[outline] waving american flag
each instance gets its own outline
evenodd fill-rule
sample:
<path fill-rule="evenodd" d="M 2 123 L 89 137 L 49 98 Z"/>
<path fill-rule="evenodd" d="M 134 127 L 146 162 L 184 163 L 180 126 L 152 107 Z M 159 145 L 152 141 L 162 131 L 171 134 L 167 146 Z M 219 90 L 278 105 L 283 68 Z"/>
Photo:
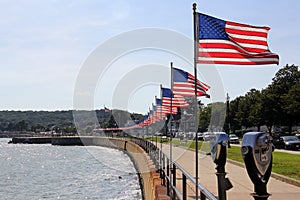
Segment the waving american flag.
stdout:
<path fill-rule="evenodd" d="M 191 74 L 183 70 L 176 68 L 172 68 L 173 72 L 173 82 L 172 80 L 173 86 L 173 93 L 177 95 L 186 96 L 195 96 L 195 77 Z M 205 92 L 211 87 L 206 84 L 202 82 L 197 79 L 197 83 L 196 81 L 197 87 L 197 96 L 204 96 L 209 97 L 209 95 Z"/>
<path fill-rule="evenodd" d="M 267 39 L 269 27 L 259 26 L 254 26 L 222 20 L 211 16 L 200 13 L 198 13 L 198 20 L 195 22 L 198 23 L 198 30 L 197 32 L 199 41 L 198 63 L 211 64 L 223 64 L 246 65 L 279 64 L 279 56 L 269 50 Z"/>

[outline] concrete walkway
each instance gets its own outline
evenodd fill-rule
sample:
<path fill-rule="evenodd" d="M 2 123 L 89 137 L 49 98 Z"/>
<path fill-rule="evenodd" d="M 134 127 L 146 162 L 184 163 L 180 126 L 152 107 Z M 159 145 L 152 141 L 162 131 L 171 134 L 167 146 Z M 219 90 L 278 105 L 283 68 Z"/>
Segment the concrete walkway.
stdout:
<path fill-rule="evenodd" d="M 245 168 L 231 163 L 227 162 L 225 168 L 226 168 L 227 176 L 231 182 L 234 187 L 227 192 L 227 199 L 232 200 L 243 200 L 254 199 L 249 194 L 254 192 L 253 185 L 247 173 Z M 199 155 L 199 182 L 207 188 L 212 193 L 217 196 L 217 178 L 215 174 L 216 170 L 215 169 L 216 165 L 212 161 L 211 157 L 202 152 Z M 270 200 L 277 200 L 288 199 L 292 200 L 296 199 L 300 199 L 300 187 L 295 186 L 275 179 L 271 177 L 268 183 L 268 191 L 272 196 L 269 197 Z M 188 172 L 195 177 L 195 152 L 191 150 L 186 149 L 182 147 L 178 147 L 172 146 L 172 160 L 177 162 L 180 165 Z M 170 144 L 163 144 L 163 151 L 166 155 L 170 156 Z M 195 199 L 194 186 L 192 186 L 188 191 L 189 199 Z M 180 175 L 178 175 L 176 180 L 180 181 Z M 159 149 L 161 144 L 158 144 Z M 202 145 L 202 147 L 206 145 Z M 179 183 L 176 185 L 180 185 Z"/>

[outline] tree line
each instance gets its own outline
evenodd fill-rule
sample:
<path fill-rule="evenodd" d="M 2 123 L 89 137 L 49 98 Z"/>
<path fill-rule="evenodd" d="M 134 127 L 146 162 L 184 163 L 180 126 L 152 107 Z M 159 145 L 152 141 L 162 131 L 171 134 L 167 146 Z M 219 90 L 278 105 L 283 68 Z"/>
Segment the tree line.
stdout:
<path fill-rule="evenodd" d="M 76 134 L 78 130 L 77 129 L 79 126 L 81 132 L 88 133 L 90 134 L 94 128 L 99 128 L 99 124 L 103 128 L 110 128 L 120 126 L 124 126 L 127 122 L 120 116 L 124 116 L 126 114 L 133 120 L 142 118 L 142 114 L 130 113 L 126 111 L 118 110 L 113 110 L 108 112 L 104 109 L 99 110 L 87 111 L 75 111 L 71 110 L 65 111 L 0 111 L 0 133 L 7 132 L 36 132 L 34 133 L 54 131 L 53 132 L 65 134 L 72 133 Z M 77 121 L 75 127 L 74 115 L 80 116 L 80 120 Z M 95 115 L 98 122 L 97 124 L 94 119 Z M 114 116 L 118 118 L 115 121 Z"/>
<path fill-rule="evenodd" d="M 271 83 L 265 88 L 261 90 L 256 89 L 252 89 L 244 95 L 240 96 L 229 102 L 229 111 L 227 115 L 223 129 L 232 132 L 244 129 L 248 129 L 255 126 L 259 132 L 261 128 L 264 124 L 270 133 L 271 133 L 274 127 L 284 127 L 286 132 L 292 134 L 292 126 L 299 126 L 300 114 L 300 73 L 297 66 L 293 65 L 286 65 L 277 72 Z M 209 122 L 211 115 L 212 107 L 224 107 L 226 104 L 219 102 L 210 104 L 200 109 L 200 119 L 199 128 L 203 130 L 209 130 Z"/>

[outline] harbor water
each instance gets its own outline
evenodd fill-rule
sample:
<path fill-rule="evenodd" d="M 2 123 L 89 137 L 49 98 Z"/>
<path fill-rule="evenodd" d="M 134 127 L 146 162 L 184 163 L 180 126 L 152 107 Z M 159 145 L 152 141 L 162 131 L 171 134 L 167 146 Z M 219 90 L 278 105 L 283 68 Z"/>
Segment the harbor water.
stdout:
<path fill-rule="evenodd" d="M 0 199 L 31 199 L 108 199 L 142 199 L 142 196 L 137 173 L 131 160 L 125 153 L 115 149 L 93 146 L 53 146 L 49 144 L 8 144 L 9 139 L 0 139 Z"/>

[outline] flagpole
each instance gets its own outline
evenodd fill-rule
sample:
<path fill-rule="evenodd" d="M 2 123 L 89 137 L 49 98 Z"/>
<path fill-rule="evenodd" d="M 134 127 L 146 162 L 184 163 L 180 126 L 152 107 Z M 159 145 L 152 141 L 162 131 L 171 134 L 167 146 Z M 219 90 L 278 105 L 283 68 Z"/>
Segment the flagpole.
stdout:
<path fill-rule="evenodd" d="M 198 117 L 196 117 L 198 113 L 197 112 L 197 68 L 198 54 L 199 48 L 198 50 L 199 29 L 198 15 L 197 11 L 196 13 L 197 5 L 195 2 L 193 5 L 193 10 L 194 28 L 194 75 L 195 81 L 194 79 L 195 89 L 195 97 L 196 101 L 195 108 L 195 122 L 197 118 Z M 198 178 L 199 180 L 198 170 L 199 166 L 198 165 L 198 151 L 199 153 L 198 146 L 198 135 L 197 133 L 198 127 L 195 131 L 196 138 L 195 139 L 196 144 L 195 147 L 195 170 L 196 188 L 196 200 L 198 199 Z M 196 125 L 199 123 L 195 123 Z"/>
<path fill-rule="evenodd" d="M 165 134 L 167 138 L 167 115 L 165 118 Z M 162 84 L 160 84 L 161 100 L 163 103 L 163 99 L 162 88 Z M 169 163 L 167 163 L 167 166 L 169 166 Z M 168 175 L 168 170 L 167 173 Z"/>
<path fill-rule="evenodd" d="M 154 130 L 155 134 L 154 132 L 155 136 L 155 144 L 157 148 L 157 137 L 156 128 L 157 124 L 156 120 L 157 120 L 155 115 L 157 115 L 157 106 L 155 109 L 155 114 L 154 111 L 154 104 L 152 103 L 153 114 L 153 118 L 152 116 L 154 123 L 154 128 L 155 132 Z"/>
<path fill-rule="evenodd" d="M 170 166 L 171 164 L 170 169 L 172 169 L 173 160 L 172 153 L 172 143 L 173 133 L 172 126 L 173 128 L 172 123 L 172 109 L 173 93 L 173 62 L 170 63 L 171 71 L 171 101 L 170 105 L 171 103 L 170 110 Z M 172 184 L 172 178 L 173 178 L 170 174 L 170 181 Z"/>
<path fill-rule="evenodd" d="M 160 164 L 160 170 L 159 168 L 160 172 L 160 176 L 162 177 L 162 133 L 160 133 L 160 152 L 159 150 L 160 154 L 159 156 Z M 162 120 L 162 114 L 161 109 L 162 109 L 160 106 L 160 120 Z M 155 96 L 155 100 L 156 106 L 156 109 L 158 104 L 157 103 L 157 96 Z M 162 121 L 159 121 L 159 128 L 160 126 L 160 122 Z"/>

